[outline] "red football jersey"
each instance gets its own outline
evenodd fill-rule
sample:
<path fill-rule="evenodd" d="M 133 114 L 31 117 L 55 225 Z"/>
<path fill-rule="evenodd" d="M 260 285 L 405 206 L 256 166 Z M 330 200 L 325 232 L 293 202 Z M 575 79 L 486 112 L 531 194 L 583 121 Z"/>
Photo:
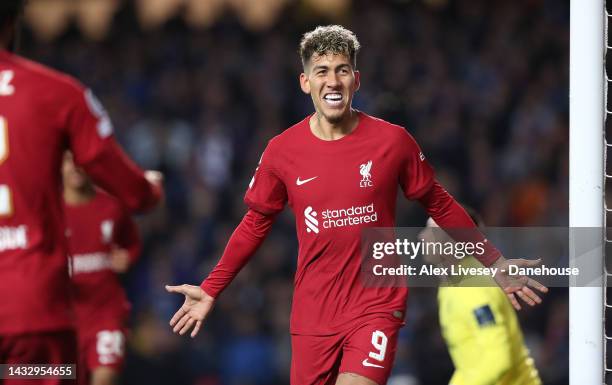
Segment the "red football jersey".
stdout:
<path fill-rule="evenodd" d="M 299 249 L 291 321 L 291 333 L 296 334 L 327 335 L 335 333 L 356 319 L 363 321 L 384 314 L 388 316 L 397 311 L 405 312 L 407 288 L 397 287 L 365 287 L 360 280 L 361 252 L 361 230 L 368 227 L 394 227 L 397 192 L 399 185 L 408 199 L 417 199 L 431 187 L 434 181 L 434 173 L 414 139 L 403 128 L 359 112 L 359 124 L 352 133 L 338 140 L 329 141 L 321 140 L 311 133 L 308 117 L 271 140 L 265 151 L 244 200 L 251 209 L 267 214 L 279 213 L 287 202 L 295 214 Z"/>
<path fill-rule="evenodd" d="M 98 190 L 94 198 L 86 203 L 73 205 L 65 203 L 66 233 L 71 261 L 74 307 L 78 329 L 94 327 L 100 322 L 112 320 L 120 320 L 127 316 L 130 305 L 116 273 L 110 267 L 109 252 L 116 247 L 128 250 L 131 263 L 135 262 L 141 252 L 141 243 L 137 228 L 129 213 L 110 195 Z"/>
<path fill-rule="evenodd" d="M 61 193 L 62 189 L 60 169 L 64 151 L 71 148 L 76 163 L 84 168 L 100 186 L 120 198 L 125 205 L 134 210 L 152 207 L 159 199 L 161 192 L 144 178 L 143 173 L 121 151 L 112 135 L 112 125 L 106 113 L 90 91 L 71 78 L 0 49 L 0 335 L 62 329 L 72 326 L 69 302 L 70 283 L 68 272 Z"/>

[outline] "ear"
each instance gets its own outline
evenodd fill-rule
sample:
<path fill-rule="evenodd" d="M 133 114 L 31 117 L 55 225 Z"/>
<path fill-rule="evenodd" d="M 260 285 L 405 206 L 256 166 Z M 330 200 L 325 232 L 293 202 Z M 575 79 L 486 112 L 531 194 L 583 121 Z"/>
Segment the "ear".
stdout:
<path fill-rule="evenodd" d="M 308 77 L 306 73 L 301 73 L 299 78 L 300 84 L 302 91 L 306 94 L 310 94 L 311 88 L 310 86 Z"/>
<path fill-rule="evenodd" d="M 357 70 L 354 71 L 355 83 L 355 93 L 360 87 L 360 72 Z"/>

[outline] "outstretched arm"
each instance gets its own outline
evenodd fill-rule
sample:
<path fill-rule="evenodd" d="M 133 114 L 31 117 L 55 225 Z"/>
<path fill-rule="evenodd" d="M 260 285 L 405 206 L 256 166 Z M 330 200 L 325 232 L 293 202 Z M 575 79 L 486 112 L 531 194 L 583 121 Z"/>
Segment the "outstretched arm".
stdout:
<path fill-rule="evenodd" d="M 95 183 L 117 198 L 132 212 L 143 212 L 153 208 L 162 200 L 162 175 L 158 172 L 141 170 L 125 153 L 118 144 L 113 134 L 113 126 L 106 111 L 90 90 L 86 90 L 77 82 L 69 80 L 58 92 L 62 92 L 61 97 L 57 99 L 62 104 L 57 106 L 58 110 L 58 125 L 64 132 L 68 147 L 73 153 L 75 162 L 85 170 Z"/>
<path fill-rule="evenodd" d="M 484 265 L 499 268 L 498 272 L 495 276 L 496 283 L 504 290 L 515 309 L 520 310 L 521 306 L 516 296 L 531 306 L 541 303 L 541 298 L 530 288 L 534 288 L 543 293 L 547 293 L 548 289 L 537 281 L 525 276 L 514 275 L 510 276 L 508 272 L 509 265 L 515 265 L 521 267 L 537 266 L 540 260 L 512 259 L 508 260 L 478 231 L 475 224 L 466 212 L 444 188 L 436 181 L 431 186 L 419 199 L 420 203 L 424 206 L 427 212 L 435 221 L 441 227 L 456 241 L 462 241 L 483 242 L 485 246 L 485 252 L 481 255 L 474 255 Z M 465 230 L 474 228 L 473 232 Z"/>
<path fill-rule="evenodd" d="M 222 256 L 215 268 L 203 282 L 200 287 L 191 285 L 166 286 L 167 292 L 183 294 L 185 298 L 185 302 L 172 318 L 170 322 L 174 332 L 182 335 L 192 328 L 191 337 L 195 337 L 199 331 L 204 320 L 212 308 L 217 297 L 227 287 L 242 268 L 250 259 L 262 243 L 269 232 L 276 215 L 266 215 L 251 209 L 247 212 L 229 240 Z"/>
<path fill-rule="evenodd" d="M 213 270 L 206 279 L 202 282 L 201 287 L 206 293 L 215 298 L 227 287 L 238 273 L 248 262 L 252 256 L 263 242 L 270 230 L 275 219 L 275 215 L 265 215 L 251 209 L 247 212 L 238 226 L 230 238 L 221 258 Z"/>

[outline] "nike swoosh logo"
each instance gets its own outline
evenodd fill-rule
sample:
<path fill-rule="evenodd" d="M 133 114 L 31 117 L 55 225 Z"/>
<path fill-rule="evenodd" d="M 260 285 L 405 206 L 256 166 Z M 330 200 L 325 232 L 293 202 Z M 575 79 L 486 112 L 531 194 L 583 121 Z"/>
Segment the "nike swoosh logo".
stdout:
<path fill-rule="evenodd" d="M 316 176 L 308 179 L 302 180 L 301 181 L 299 177 L 297 178 L 296 183 L 297 186 L 300 186 L 313 180 L 317 178 L 319 176 Z"/>
<path fill-rule="evenodd" d="M 371 367 L 384 368 L 383 366 L 375 364 L 368 362 L 368 360 L 367 358 L 363 360 L 362 365 L 367 367 Z"/>

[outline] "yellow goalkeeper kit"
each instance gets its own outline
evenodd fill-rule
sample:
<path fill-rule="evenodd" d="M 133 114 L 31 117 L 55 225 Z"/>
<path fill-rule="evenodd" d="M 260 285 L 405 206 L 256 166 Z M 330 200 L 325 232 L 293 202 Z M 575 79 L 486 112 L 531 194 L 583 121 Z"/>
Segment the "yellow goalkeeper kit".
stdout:
<path fill-rule="evenodd" d="M 488 287 L 466 287 L 470 284 L 469 279 L 451 283 L 455 286 L 442 286 L 438 292 L 439 316 L 443 335 L 456 370 L 448 385 L 542 385 L 535 364 L 524 343 L 520 326 L 515 312 L 504 292 L 491 280 L 487 283 Z M 470 256 L 461 261 L 462 265 L 478 266 L 478 262 Z"/>

